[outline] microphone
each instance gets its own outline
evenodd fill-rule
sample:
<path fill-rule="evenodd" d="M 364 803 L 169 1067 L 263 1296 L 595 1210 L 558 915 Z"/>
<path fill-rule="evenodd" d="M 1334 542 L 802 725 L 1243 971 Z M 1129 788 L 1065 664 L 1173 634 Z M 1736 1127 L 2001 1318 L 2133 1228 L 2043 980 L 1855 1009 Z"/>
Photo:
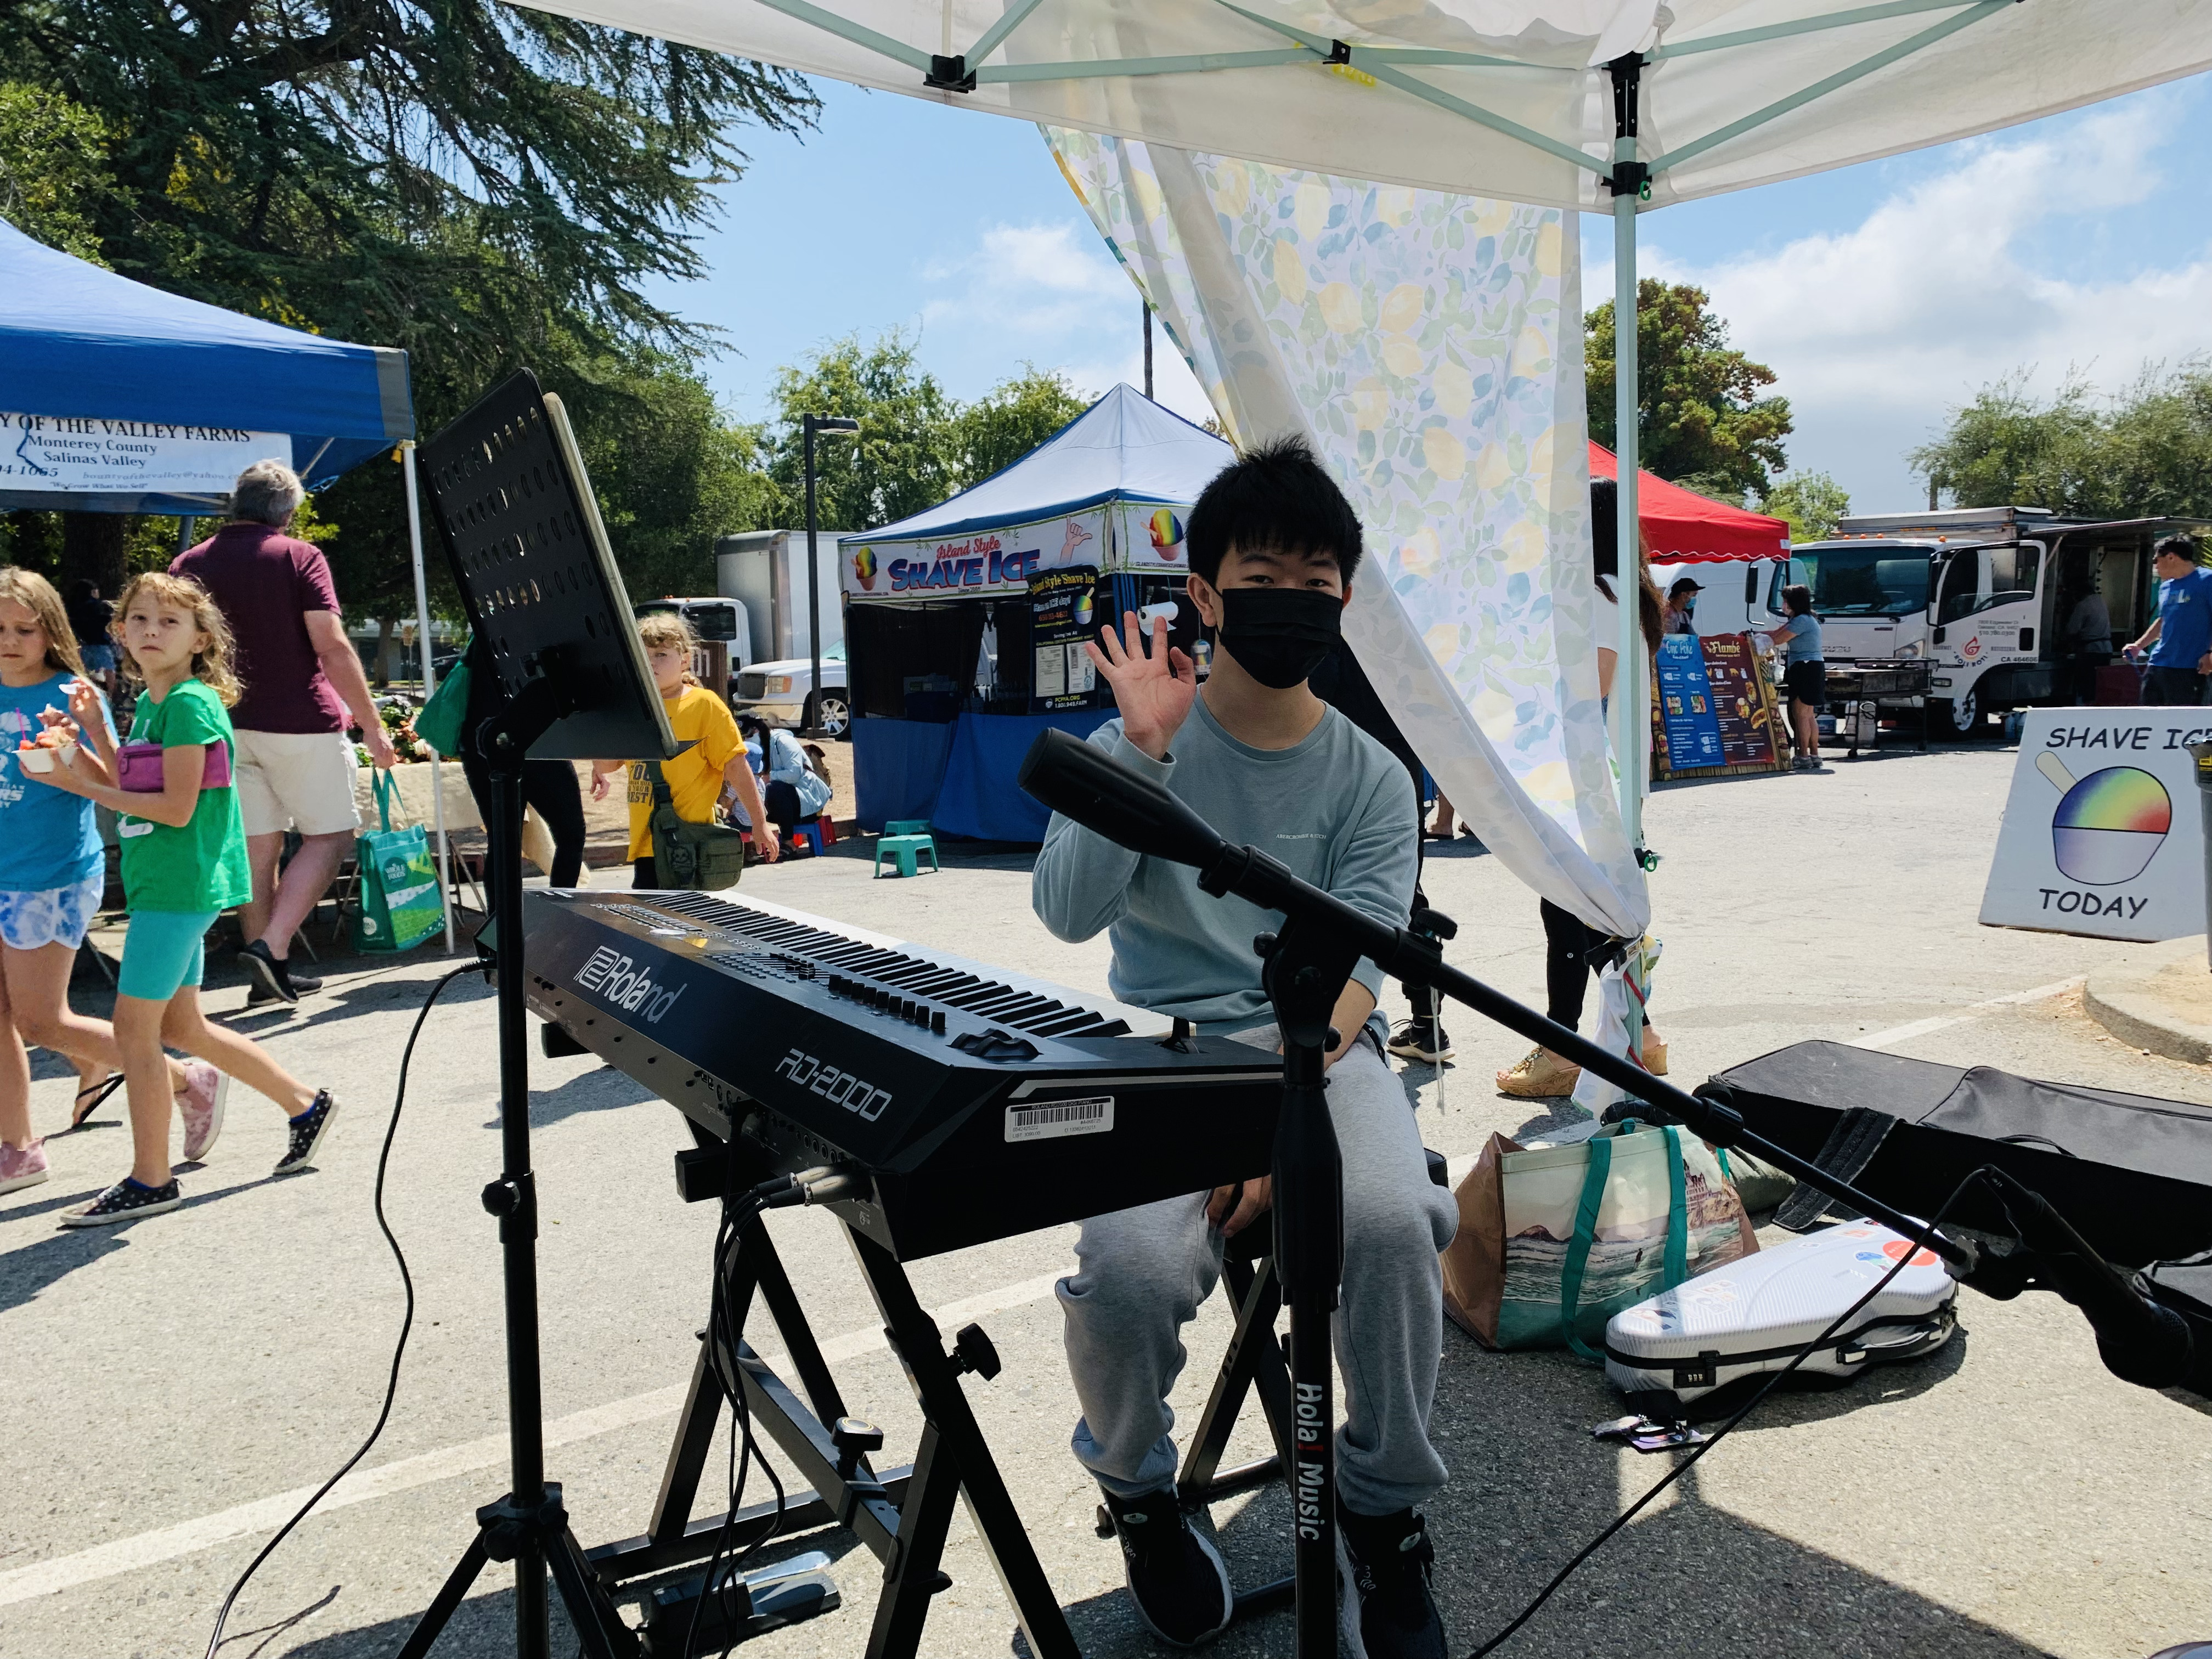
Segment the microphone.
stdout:
<path fill-rule="evenodd" d="M 1119 845 L 1144 854 L 1204 868 L 1227 849 L 1227 843 L 1205 820 L 1160 784 L 1120 763 L 1088 742 L 1058 728 L 1048 728 L 1035 741 L 1018 773 L 1018 786 L 1050 809 Z"/>
<path fill-rule="evenodd" d="M 2194 1342 L 2190 1325 L 2179 1314 L 2148 1297 L 2133 1280 L 2102 1258 L 2040 1194 L 1993 1165 L 1981 1171 L 1996 1194 L 2008 1219 L 2043 1272 L 2065 1299 L 2078 1308 L 2095 1332 L 2100 1359 L 2113 1376 L 2146 1388 L 2162 1389 L 2185 1384 L 2191 1377 Z M 2013 1206 L 2015 1200 L 2026 1214 L 2026 1222 Z"/>

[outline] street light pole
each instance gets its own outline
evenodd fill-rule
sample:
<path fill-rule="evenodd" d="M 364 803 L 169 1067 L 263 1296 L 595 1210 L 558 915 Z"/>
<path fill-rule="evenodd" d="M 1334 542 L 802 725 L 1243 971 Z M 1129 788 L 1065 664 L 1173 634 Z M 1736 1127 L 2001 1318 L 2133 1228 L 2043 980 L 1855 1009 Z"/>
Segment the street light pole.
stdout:
<path fill-rule="evenodd" d="M 860 422 L 849 417 L 819 416 L 811 413 L 802 415 L 811 678 L 809 695 L 812 701 L 812 718 L 806 720 L 804 705 L 801 712 L 809 736 L 821 735 L 822 686 L 816 473 L 816 434 L 857 435 Z"/>

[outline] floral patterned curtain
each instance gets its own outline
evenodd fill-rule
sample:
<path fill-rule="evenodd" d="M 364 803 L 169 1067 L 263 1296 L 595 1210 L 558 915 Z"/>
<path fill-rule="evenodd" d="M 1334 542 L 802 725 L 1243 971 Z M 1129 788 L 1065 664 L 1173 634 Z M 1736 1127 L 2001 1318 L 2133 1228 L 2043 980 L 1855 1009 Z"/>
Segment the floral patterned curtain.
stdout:
<path fill-rule="evenodd" d="M 1598 693 L 1589 532 L 1578 245 L 1559 211 L 1346 179 L 1046 127 L 1062 173 L 1187 359 L 1235 441 L 1304 432 L 1364 519 L 1370 563 L 1356 584 L 1345 631 L 1370 680 L 1462 817 L 1523 882 L 1607 935 L 1639 938 L 1650 918 L 1644 881 L 1622 834 Z"/>

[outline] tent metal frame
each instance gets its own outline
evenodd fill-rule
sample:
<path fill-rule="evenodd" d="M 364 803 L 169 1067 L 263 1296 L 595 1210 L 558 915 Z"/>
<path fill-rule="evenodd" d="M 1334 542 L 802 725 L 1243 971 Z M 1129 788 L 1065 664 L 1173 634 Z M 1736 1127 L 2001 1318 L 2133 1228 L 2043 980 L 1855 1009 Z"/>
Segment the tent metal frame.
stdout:
<path fill-rule="evenodd" d="M 1274 50 L 1025 64 L 988 63 L 1042 1 L 1017 0 L 963 54 L 932 55 L 806 0 L 759 0 L 759 3 L 916 70 L 930 91 L 966 93 L 981 84 L 1193 74 L 1319 64 L 1374 81 L 1589 171 L 1611 192 L 1614 236 L 1616 438 L 1621 508 L 1617 570 L 1638 570 L 1637 478 L 1638 470 L 1636 216 L 1649 204 L 1653 178 L 2019 4 L 2019 0 L 1897 0 L 1651 47 L 1605 64 L 1615 96 L 1615 135 L 1609 157 L 1601 158 L 1406 72 L 1417 67 L 1581 76 L 1587 68 L 1443 50 L 1363 46 L 1334 40 L 1316 44 L 1294 27 L 1224 0 L 1213 3 L 1291 44 Z M 1665 153 L 1646 158 L 1638 155 L 1639 84 L 1643 70 L 1662 60 L 1938 11 L 1951 13 L 1931 26 Z M 1649 695 L 1633 592 L 1623 592 L 1616 688 L 1608 712 L 1613 750 L 1619 763 L 1620 811 L 1629 842 L 1647 870 L 1654 860 L 1642 848 L 1643 744 L 1638 740 Z"/>

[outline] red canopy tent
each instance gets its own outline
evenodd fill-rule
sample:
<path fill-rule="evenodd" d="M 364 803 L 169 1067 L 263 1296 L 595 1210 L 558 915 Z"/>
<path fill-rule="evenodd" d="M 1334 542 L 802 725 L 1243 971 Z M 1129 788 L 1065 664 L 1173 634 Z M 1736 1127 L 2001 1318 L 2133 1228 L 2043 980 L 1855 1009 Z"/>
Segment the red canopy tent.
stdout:
<path fill-rule="evenodd" d="M 1651 544 L 1651 558 L 1655 563 L 1753 560 L 1785 556 L 1790 539 L 1786 520 L 1723 504 L 1639 471 L 1637 482 L 1638 515 Z M 1616 457 L 1594 441 L 1589 444 L 1589 467 L 1592 477 L 1618 477 Z"/>

